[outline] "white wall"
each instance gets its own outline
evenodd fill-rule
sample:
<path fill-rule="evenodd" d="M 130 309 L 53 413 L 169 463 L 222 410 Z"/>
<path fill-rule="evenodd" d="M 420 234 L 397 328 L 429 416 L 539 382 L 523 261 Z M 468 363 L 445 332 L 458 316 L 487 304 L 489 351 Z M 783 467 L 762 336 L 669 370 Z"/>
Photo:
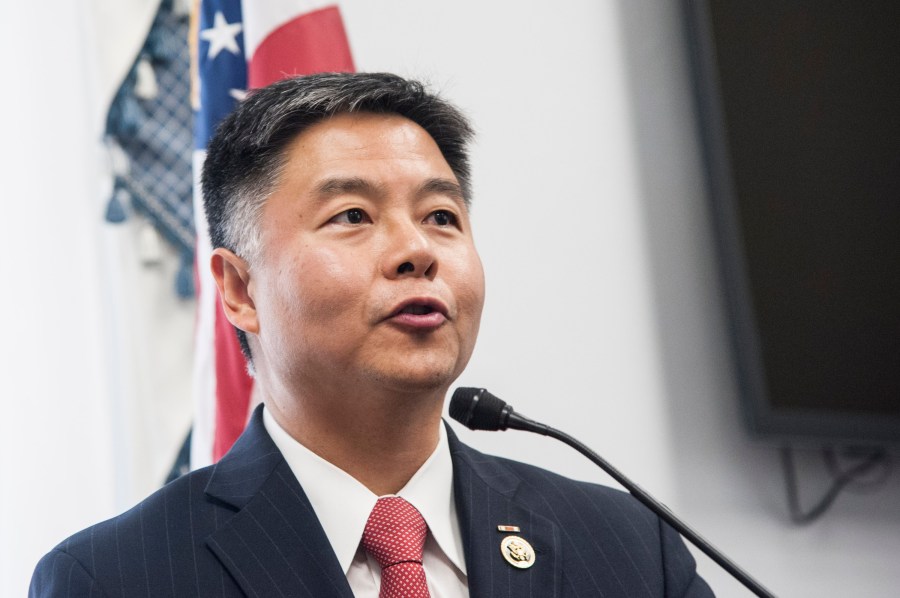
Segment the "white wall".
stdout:
<path fill-rule="evenodd" d="M 781 596 L 892 596 L 900 585 L 900 482 L 895 475 L 878 494 L 842 496 L 832 512 L 813 526 L 800 529 L 788 524 L 776 449 L 749 441 L 742 429 L 715 264 L 680 21 L 675 0 L 572 0 L 553 6 L 540 2 L 490 3 L 474 1 L 347 0 L 341 6 L 359 69 L 389 70 L 426 79 L 469 112 L 480 131 L 475 152 L 475 231 L 488 276 L 488 297 L 478 349 L 460 384 L 486 386 L 527 414 L 570 432 L 627 472 Z M 80 525 L 118 507 L 108 439 L 86 440 L 66 420 L 76 399 L 103 421 L 104 365 L 77 352 L 105 318 L 97 303 L 96 207 L 62 199 L 68 195 L 19 173 L 4 204 L 17 195 L 31 198 L 12 227 L 3 220 L 2 281 L 18 281 L 0 300 L 4 312 L 17 307 L 3 378 L 22 380 L 3 404 L 53 405 L 59 416 L 30 407 L 15 406 L 26 420 L 43 414 L 60 439 L 21 461 L 7 456 L 33 446 L 34 427 L 4 420 L 1 480 L 59 460 L 79 447 L 96 466 L 57 468 L 56 480 L 102 478 L 67 491 L 66 516 L 43 521 L 60 501 L 23 496 L 0 495 L 0 575 L 20 596 L 33 561 L 18 559 L 8 537 L 45 547 Z M 584 459 L 549 440 L 511 432 L 494 435 L 464 431 L 460 435 L 480 448 L 541 464 L 582 479 L 606 480 Z M 59 131 L 57 143 L 33 142 L 32 172 L 51 166 L 79 182 L 78 153 L 86 133 L 76 119 L 54 116 L 46 131 Z M 25 140 L 44 118 L 36 106 L 88 101 L 72 80 L 63 95 L 58 82 L 31 76 L 28 99 L 14 104 L 30 118 L 3 120 L 3 129 Z M 749 595 L 704 559 L 700 568 L 721 597 Z M 47 222 L 54 223 L 68 259 L 62 261 L 31 239 L 44 238 Z M 63 396 L 44 371 L 74 379 L 75 396 Z M 56 35 L 70 47 L 79 42 L 60 25 Z M 822 477 L 814 477 L 808 499 L 823 486 Z M 63 288 L 70 301 L 48 303 Z M 47 482 L 33 486 L 41 493 L 55 492 Z M 171 386 L 177 387 L 177 368 L 172 368 Z M 75 10 L 57 0 L 61 13 Z"/>
<path fill-rule="evenodd" d="M 4 3 L 0 29 L 0 70 L 5 78 L 0 97 L 0 290 L 0 303 L 5 339 L 0 345 L 0 401 L 4 413 L 0 429 L 0 596 L 23 596 L 36 561 L 65 536 L 116 513 L 160 484 L 190 423 L 190 391 L 187 384 L 193 305 L 173 298 L 174 258 L 166 252 L 161 261 L 147 268 L 138 265 L 140 220 L 134 217 L 121 227 L 104 224 L 103 216 L 109 191 L 108 157 L 100 142 L 105 114 L 100 97 L 109 92 L 98 71 L 97 32 L 85 28 L 87 12 L 81 4 L 60 0 L 47 3 Z"/>
<path fill-rule="evenodd" d="M 95 151 L 90 139 L 89 90 L 85 83 L 84 51 L 74 3 L 56 2 L 55 20 L 46 20 L 47 10 L 39 3 L 4 3 L 0 29 L 0 58 L 4 80 L 0 101 L 0 154 L 2 210 L 0 221 L 0 300 L 4 338 L 0 346 L 0 374 L 3 415 L 0 426 L 0 596 L 22 596 L 34 561 L 60 539 L 110 512 L 114 504 L 112 464 L 114 458 L 107 363 L 103 356 L 104 336 L 102 283 L 100 271 L 100 204 L 95 201 Z"/>

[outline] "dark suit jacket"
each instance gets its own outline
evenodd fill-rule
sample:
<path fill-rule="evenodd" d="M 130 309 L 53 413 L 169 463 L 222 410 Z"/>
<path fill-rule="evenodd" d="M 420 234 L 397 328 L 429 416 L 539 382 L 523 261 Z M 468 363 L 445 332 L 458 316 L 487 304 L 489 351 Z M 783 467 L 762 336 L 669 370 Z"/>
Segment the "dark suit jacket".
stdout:
<path fill-rule="evenodd" d="M 39 562 L 32 580 L 30 597 L 186 596 L 352 598 L 352 592 L 319 522 L 297 480 L 265 430 L 259 409 L 231 451 L 217 464 L 175 480 L 124 514 L 79 532 L 56 547 Z M 573 481 L 531 466 L 482 454 L 460 443 L 450 431 L 455 493 L 464 545 L 471 597 L 699 597 L 713 595 L 696 573 L 693 560 L 676 533 L 629 495 L 609 488 Z M 501 557 L 499 524 L 517 525 L 536 551 L 535 563 L 530 569 L 514 569 Z"/>

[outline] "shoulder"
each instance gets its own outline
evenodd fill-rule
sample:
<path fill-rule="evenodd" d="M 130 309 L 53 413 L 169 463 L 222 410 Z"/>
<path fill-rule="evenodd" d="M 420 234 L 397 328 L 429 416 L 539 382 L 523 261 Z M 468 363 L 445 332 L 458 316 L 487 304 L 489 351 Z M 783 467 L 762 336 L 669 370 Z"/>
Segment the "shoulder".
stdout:
<path fill-rule="evenodd" d="M 499 463 L 515 474 L 522 481 L 513 499 L 554 522 L 562 530 L 564 535 L 577 550 L 584 550 L 602 538 L 612 541 L 635 553 L 646 553 L 644 558 L 660 559 L 664 546 L 666 528 L 658 517 L 629 493 L 603 485 L 570 479 L 538 467 L 506 459 L 498 459 Z"/>
<path fill-rule="evenodd" d="M 456 480 L 469 479 L 461 485 L 471 488 L 480 484 L 507 500 L 548 521 L 560 532 L 566 544 L 576 551 L 591 550 L 599 541 L 616 543 L 645 554 L 645 558 L 660 559 L 664 542 L 662 522 L 655 514 L 626 492 L 598 484 L 574 480 L 532 465 L 500 457 L 483 454 L 455 440 L 452 444 Z M 470 508 L 480 509 L 482 505 L 474 504 Z"/>
<path fill-rule="evenodd" d="M 188 474 L 171 482 L 122 514 L 84 529 L 61 542 L 38 563 L 33 575 L 30 596 L 55 596 L 61 588 L 69 588 L 76 595 L 103 596 L 105 587 L 129 587 L 138 581 L 147 581 L 141 589 L 150 588 L 149 571 L 160 571 L 160 564 L 192 557 L 195 546 L 214 530 L 217 519 L 224 519 L 218 511 L 226 507 L 209 500 L 203 491 L 210 477 L 211 467 Z"/>
<path fill-rule="evenodd" d="M 201 579 L 222 578 L 221 566 L 206 545 L 207 539 L 214 533 L 229 525 L 236 513 L 255 497 L 278 467 L 287 465 L 264 429 L 261 409 L 257 409 L 244 432 L 226 455 L 216 464 L 187 474 L 166 485 L 124 513 L 81 531 L 60 543 L 38 565 L 33 578 L 32 596 L 56 596 L 51 592 L 40 591 L 52 576 L 64 575 L 63 564 L 80 573 L 75 577 L 87 579 L 110 595 L 197 595 L 196 585 Z M 79 584 L 80 592 L 87 592 L 87 586 Z"/>
<path fill-rule="evenodd" d="M 90 546 L 95 553 L 114 549 L 117 538 L 127 538 L 132 541 L 146 540 L 171 528 L 175 528 L 184 523 L 190 523 L 192 527 L 203 526 L 203 512 L 216 507 L 207 500 L 204 491 L 212 468 L 205 468 L 180 477 L 159 489 L 130 509 L 117 516 L 94 525 L 73 535 L 59 544 L 56 548 L 71 553 L 79 553 Z M 193 521 L 199 515 L 201 520 Z"/>
<path fill-rule="evenodd" d="M 677 533 L 654 513 L 628 493 L 598 484 L 574 480 L 532 465 L 481 453 L 457 441 L 451 444 L 457 481 L 457 488 L 469 491 L 476 485 L 490 488 L 494 498 L 483 499 L 483 504 L 469 501 L 467 508 L 474 512 L 494 508 L 498 504 L 516 505 L 529 513 L 532 528 L 538 520 L 547 522 L 557 535 L 565 581 L 584 595 L 600 595 L 601 579 L 614 579 L 617 595 L 652 595 L 706 597 L 713 595 L 696 573 L 694 560 Z M 470 512 L 466 516 L 477 517 Z"/>
<path fill-rule="evenodd" d="M 484 479 L 496 480 L 514 492 L 515 500 L 538 510 L 560 523 L 574 516 L 581 518 L 593 513 L 601 520 L 622 519 L 638 524 L 636 529 L 644 528 L 647 533 L 658 534 L 657 517 L 633 497 L 626 492 L 596 483 L 575 480 L 536 466 L 506 458 L 484 454 L 456 440 L 453 453 L 457 456 L 457 463 L 470 467 Z"/>

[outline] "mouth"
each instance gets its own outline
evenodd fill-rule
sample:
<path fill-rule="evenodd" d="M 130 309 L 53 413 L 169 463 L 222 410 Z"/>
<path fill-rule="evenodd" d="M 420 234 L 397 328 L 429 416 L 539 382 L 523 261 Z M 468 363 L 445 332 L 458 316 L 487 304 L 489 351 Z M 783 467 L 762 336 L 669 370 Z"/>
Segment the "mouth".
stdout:
<path fill-rule="evenodd" d="M 392 313 L 390 317 L 395 317 L 402 314 L 419 315 L 426 315 L 434 313 L 438 313 L 446 317 L 448 316 L 448 311 L 445 305 L 441 301 L 431 298 L 414 298 L 405 301 L 398 305 Z"/>
<path fill-rule="evenodd" d="M 445 304 L 437 299 L 429 298 L 414 298 L 401 302 L 391 313 L 388 320 L 402 326 L 418 329 L 430 329 L 438 327 L 449 319 L 448 310 Z"/>

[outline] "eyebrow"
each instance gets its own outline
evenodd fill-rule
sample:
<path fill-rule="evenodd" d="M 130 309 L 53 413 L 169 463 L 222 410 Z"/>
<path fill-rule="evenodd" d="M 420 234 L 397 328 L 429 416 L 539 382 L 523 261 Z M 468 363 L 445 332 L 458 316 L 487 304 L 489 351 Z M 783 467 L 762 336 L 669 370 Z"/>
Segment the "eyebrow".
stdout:
<path fill-rule="evenodd" d="M 345 194 L 355 194 L 367 196 L 378 196 L 383 194 L 383 190 L 381 186 L 375 184 L 370 181 L 360 177 L 348 177 L 346 178 L 330 178 L 323 181 L 316 186 L 315 191 L 315 195 L 323 199 L 328 199 L 332 197 Z"/>
<path fill-rule="evenodd" d="M 370 197 L 379 197 L 384 195 L 385 191 L 383 186 L 360 177 L 330 178 L 321 182 L 315 187 L 314 195 L 324 200 L 344 194 L 355 194 Z M 457 182 L 443 178 L 430 178 L 423 183 L 415 194 L 420 197 L 432 194 L 441 194 L 446 195 L 462 203 L 467 205 L 461 187 Z"/>
<path fill-rule="evenodd" d="M 461 187 L 457 182 L 448 179 L 438 178 L 433 178 L 426 181 L 421 187 L 419 191 L 419 195 L 436 194 L 440 194 L 447 195 L 467 205 Z"/>

